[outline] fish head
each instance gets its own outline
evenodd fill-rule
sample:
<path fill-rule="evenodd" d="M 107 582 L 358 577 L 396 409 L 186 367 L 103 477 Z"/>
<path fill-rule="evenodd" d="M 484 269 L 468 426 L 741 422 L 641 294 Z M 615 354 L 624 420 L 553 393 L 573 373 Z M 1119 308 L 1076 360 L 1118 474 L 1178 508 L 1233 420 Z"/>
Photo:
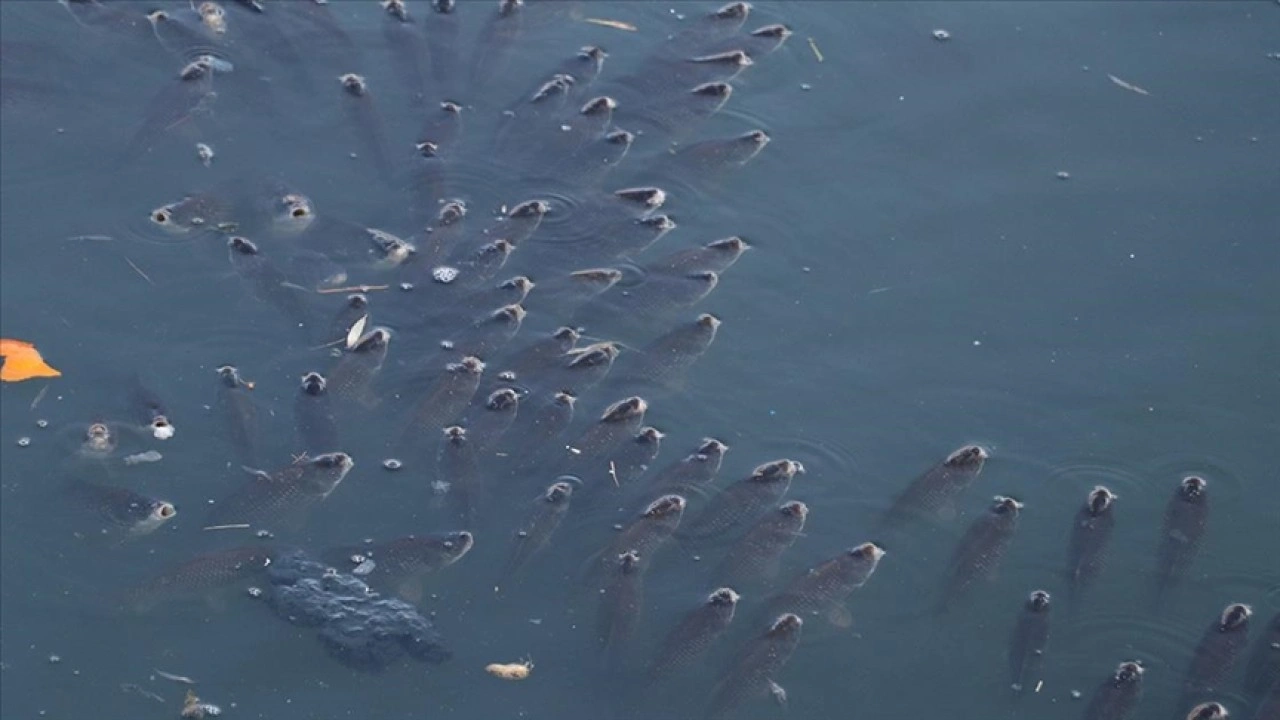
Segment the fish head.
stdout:
<path fill-rule="evenodd" d="M 1119 664 L 1112 678 L 1113 684 L 1117 686 L 1125 686 L 1140 683 L 1145 670 L 1139 662 L 1135 661 L 1126 661 Z"/>
<path fill-rule="evenodd" d="M 570 273 L 570 279 L 588 285 L 595 294 L 602 293 L 617 284 L 622 278 L 622 272 L 615 268 L 588 268 Z"/>
<path fill-rule="evenodd" d="M 722 321 L 717 317 L 709 313 L 702 313 L 696 318 L 695 323 L 699 328 L 713 333 L 717 331 Z"/>
<path fill-rule="evenodd" d="M 86 454 L 93 455 L 102 455 L 111 453 L 117 447 L 117 437 L 108 424 L 100 422 L 91 423 L 86 429 L 84 438 L 81 445 L 81 451 Z"/>
<path fill-rule="evenodd" d="M 149 425 L 153 437 L 162 440 L 172 438 L 177 430 L 165 414 L 155 414 L 150 421 Z"/>
<path fill-rule="evenodd" d="M 567 366 L 575 368 L 593 367 L 611 364 L 620 353 L 621 349 L 617 343 L 610 341 L 606 341 L 570 351 L 572 357 Z"/>
<path fill-rule="evenodd" d="M 874 567 L 888 552 L 874 542 L 865 542 L 850 549 L 847 554 L 860 564 L 868 564 Z"/>
<path fill-rule="evenodd" d="M 635 220 L 636 223 L 647 228 L 659 237 L 673 230 L 677 227 L 676 221 L 669 216 L 665 215 L 653 215 Z M 690 277 L 695 277 L 701 274 L 695 273 Z"/>
<path fill-rule="evenodd" d="M 608 407 L 601 416 L 600 422 L 607 423 L 619 423 L 638 418 L 642 418 L 648 407 L 647 402 L 639 396 L 632 396 L 616 402 Z"/>
<path fill-rule="evenodd" d="M 706 602 L 711 605 L 720 607 L 733 606 L 739 601 L 740 595 L 733 589 L 727 587 L 723 587 L 715 590 L 708 596 Z"/>
<path fill-rule="evenodd" d="M 523 275 L 519 275 L 508 279 L 499 284 L 498 288 L 516 291 L 523 299 L 536 285 L 531 279 Z"/>
<path fill-rule="evenodd" d="M 1004 515 L 1016 517 L 1024 506 L 1022 502 L 1010 497 L 995 495 L 989 512 L 995 515 Z"/>
<path fill-rule="evenodd" d="M 752 472 L 750 479 L 755 482 L 766 483 L 789 482 L 798 474 L 803 474 L 805 469 L 802 463 L 788 459 L 781 459 L 759 465 Z"/>
<path fill-rule="evenodd" d="M 1238 630 L 1247 630 L 1247 624 L 1253 612 L 1251 606 L 1241 603 L 1233 603 L 1225 607 L 1221 615 L 1218 627 L 1220 632 L 1230 632 Z"/>
<path fill-rule="evenodd" d="M 709 437 L 703 439 L 694 454 L 703 456 L 708 459 L 722 458 L 730 447 L 727 444 L 715 438 Z"/>
<path fill-rule="evenodd" d="M 689 92 L 694 95 L 715 100 L 722 103 L 730 97 L 733 91 L 733 87 L 729 84 L 725 82 L 707 82 L 694 87 Z"/>
<path fill-rule="evenodd" d="M 238 369 L 234 366 L 228 365 L 217 367 L 216 372 L 222 385 L 229 388 L 236 388 L 249 385 L 243 379 Z"/>
<path fill-rule="evenodd" d="M 791 517 L 795 517 L 804 520 L 807 516 L 809 509 L 806 503 L 796 500 L 785 502 L 779 507 L 779 511 L 784 515 Z"/>
<path fill-rule="evenodd" d="M 523 306 L 518 304 L 510 304 L 499 308 L 491 313 L 490 320 L 499 325 L 515 328 L 519 328 L 527 314 L 527 312 Z"/>
<path fill-rule="evenodd" d="M 148 534 L 176 516 L 177 512 L 176 506 L 166 500 L 151 500 L 144 505 L 137 508 L 141 518 L 131 526 L 129 533 L 135 535 Z"/>
<path fill-rule="evenodd" d="M 1229 713 L 1225 707 L 1221 703 L 1215 702 L 1207 702 L 1196 706 L 1189 712 L 1186 720 L 1224 720 L 1229 717 Z"/>
<path fill-rule="evenodd" d="M 634 439 L 638 444 L 649 445 L 658 445 L 665 434 L 659 430 L 651 426 L 644 426 L 638 432 Z"/>
<path fill-rule="evenodd" d="M 443 433 L 445 437 L 446 442 L 452 445 L 462 445 L 466 443 L 467 439 L 467 433 L 466 429 L 460 426 L 450 426 L 443 429 Z"/>
<path fill-rule="evenodd" d="M 458 362 L 449 364 L 446 368 L 452 372 L 469 375 L 478 376 L 482 374 L 485 368 L 485 363 L 477 357 L 473 356 L 467 356 Z"/>
<path fill-rule="evenodd" d="M 403 0 L 382 0 L 381 5 L 388 15 L 400 22 L 411 22 L 408 8 Z"/>
<path fill-rule="evenodd" d="M 788 26 L 778 23 L 766 25 L 751 31 L 750 35 L 754 37 L 778 39 L 781 43 L 791 36 L 793 32 Z"/>
<path fill-rule="evenodd" d="M 327 388 L 327 380 L 318 372 L 312 371 L 304 375 L 301 380 L 301 388 L 303 393 L 313 396 L 318 396 L 324 394 Z"/>
<path fill-rule="evenodd" d="M 507 215 L 508 218 L 519 219 L 541 218 L 550 212 L 550 205 L 547 201 L 538 199 L 524 201 L 510 209 Z"/>
<path fill-rule="evenodd" d="M 746 52 L 742 50 L 733 50 L 729 51 L 691 58 L 689 62 L 704 64 L 722 65 L 740 70 L 754 64 L 754 62 Z"/>
<path fill-rule="evenodd" d="M 792 634 L 800 631 L 803 625 L 803 620 L 797 615 L 793 613 L 784 613 L 776 618 L 770 627 L 769 634 Z"/>
<path fill-rule="evenodd" d="M 560 342 L 569 344 L 571 346 L 575 344 L 581 336 L 577 329 L 566 326 L 561 326 L 552 333 L 552 337 Z"/>
<path fill-rule="evenodd" d="M 1050 593 L 1044 590 L 1034 590 L 1028 596 L 1026 605 L 1029 610 L 1036 612 L 1045 612 L 1050 606 L 1051 598 Z"/>
<path fill-rule="evenodd" d="M 771 141 L 771 136 L 765 131 L 760 129 L 756 129 L 747 132 L 737 138 L 741 142 L 748 144 L 757 148 L 756 152 L 764 147 Z"/>
<path fill-rule="evenodd" d="M 1182 479 L 1179 488 L 1179 495 L 1184 501 L 1193 502 L 1199 501 L 1206 493 L 1208 484 L 1207 480 L 1199 476 L 1188 476 Z"/>
<path fill-rule="evenodd" d="M 338 77 L 341 85 L 344 91 L 356 97 L 362 97 L 366 95 L 368 91 L 366 80 L 363 76 L 353 73 L 346 73 Z"/>
<path fill-rule="evenodd" d="M 736 257 L 751 247 L 749 243 L 739 236 L 731 236 L 729 237 L 712 241 L 705 246 L 706 248 L 726 253 Z"/>
<path fill-rule="evenodd" d="M 633 549 L 617 555 L 617 563 L 620 570 L 624 573 L 628 573 L 633 572 L 639 569 L 641 558 L 639 552 Z"/>
<path fill-rule="evenodd" d="M 622 145 L 629 148 L 634 142 L 635 138 L 634 133 L 623 129 L 616 129 L 606 134 L 604 139 L 606 143 L 616 145 Z"/>
<path fill-rule="evenodd" d="M 441 14 L 450 14 L 454 12 L 456 8 L 456 0 L 431 0 L 431 6 L 434 12 Z"/>
<path fill-rule="evenodd" d="M 473 534 L 467 531 L 457 531 L 426 536 L 421 538 L 421 551 L 432 555 L 441 558 L 444 566 L 450 565 L 458 561 L 474 547 L 474 539 Z"/>
<path fill-rule="evenodd" d="M 584 116 L 590 117 L 597 116 L 606 116 L 613 112 L 618 106 L 617 101 L 608 96 L 599 96 L 589 100 L 580 108 L 579 113 Z"/>
<path fill-rule="evenodd" d="M 649 186 L 645 187 L 638 187 L 624 188 L 614 192 L 615 197 L 627 202 L 635 204 L 647 210 L 655 210 L 662 207 L 666 203 L 667 195 L 663 189 L 656 187 Z"/>
<path fill-rule="evenodd" d="M 749 15 L 752 5 L 748 2 L 739 1 L 727 3 L 711 13 L 711 18 L 718 20 L 728 20 L 745 21 Z"/>
<path fill-rule="evenodd" d="M 977 445 L 966 445 L 950 454 L 944 463 L 947 467 L 980 470 L 990 453 L 984 448 Z"/>
<path fill-rule="evenodd" d="M 499 412 L 507 412 L 517 408 L 519 401 L 519 395 L 513 388 L 499 388 L 491 393 L 488 397 L 485 404 L 485 408 L 490 411 Z"/>
<path fill-rule="evenodd" d="M 543 495 L 543 500 L 552 504 L 562 504 L 568 502 L 572 495 L 573 491 L 572 485 L 568 482 L 561 481 L 554 483 L 547 488 Z"/>
<path fill-rule="evenodd" d="M 390 329 L 385 327 L 376 327 L 366 333 L 355 342 L 350 351 L 354 353 L 379 353 L 386 354 L 392 334 Z"/>
<path fill-rule="evenodd" d="M 251 256 L 261 254 L 257 244 L 243 236 L 232 236 L 228 241 L 228 247 L 231 253 L 233 259 L 238 256 Z"/>
<path fill-rule="evenodd" d="M 649 518 L 679 517 L 683 512 L 687 504 L 685 498 L 679 495 L 670 494 L 659 497 L 649 504 L 644 511 L 643 516 Z"/>
<path fill-rule="evenodd" d="M 576 403 L 576 396 L 571 390 L 563 390 L 557 392 L 554 397 L 554 402 L 559 405 L 566 406 L 572 409 Z"/>
<path fill-rule="evenodd" d="M 1091 515 L 1097 516 L 1109 511 L 1114 501 L 1118 497 L 1111 490 L 1104 486 L 1097 486 L 1088 494 L 1087 505 L 1088 509 Z"/>
<path fill-rule="evenodd" d="M 354 466 L 354 461 L 348 454 L 341 452 L 334 452 L 319 455 L 305 459 L 307 466 L 304 470 L 302 477 L 304 482 L 322 495 L 326 495 L 339 485 L 345 477 Z"/>

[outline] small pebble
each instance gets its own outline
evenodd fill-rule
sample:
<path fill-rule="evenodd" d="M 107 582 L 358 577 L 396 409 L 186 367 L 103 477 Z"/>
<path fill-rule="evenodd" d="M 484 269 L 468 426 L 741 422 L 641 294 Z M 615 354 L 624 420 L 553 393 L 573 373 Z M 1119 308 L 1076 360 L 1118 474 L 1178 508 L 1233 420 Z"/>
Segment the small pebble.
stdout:
<path fill-rule="evenodd" d="M 392 471 L 400 470 L 403 466 L 401 460 L 394 458 L 388 458 L 383 461 L 383 466 L 385 470 Z"/>
<path fill-rule="evenodd" d="M 31 438 L 24 436 L 17 439 L 17 445 L 20 447 L 28 447 L 31 443 Z"/>
<path fill-rule="evenodd" d="M 944 29 L 939 28 L 932 31 L 932 35 L 936 41 L 945 41 L 950 40 L 951 36 L 950 32 Z"/>
<path fill-rule="evenodd" d="M 1062 180 L 1067 180 L 1071 177 L 1069 172 L 1065 171 L 1058 171 L 1056 174 L 1057 179 Z"/>
<path fill-rule="evenodd" d="M 255 586 L 251 586 L 247 588 L 247 594 L 252 598 L 257 598 L 261 597 L 263 591 L 259 588 Z"/>
<path fill-rule="evenodd" d="M 43 429 L 48 427 L 49 423 L 46 419 L 40 419 L 36 421 L 37 427 Z"/>

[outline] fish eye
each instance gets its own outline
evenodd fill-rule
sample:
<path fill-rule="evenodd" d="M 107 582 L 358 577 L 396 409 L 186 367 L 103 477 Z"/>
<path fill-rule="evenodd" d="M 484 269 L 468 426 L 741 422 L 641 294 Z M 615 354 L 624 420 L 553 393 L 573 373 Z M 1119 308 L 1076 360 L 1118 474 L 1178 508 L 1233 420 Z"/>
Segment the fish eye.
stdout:
<path fill-rule="evenodd" d="M 153 212 L 152 217 L 153 221 L 159 224 L 165 224 L 169 222 L 171 215 L 167 209 L 162 208 Z"/>

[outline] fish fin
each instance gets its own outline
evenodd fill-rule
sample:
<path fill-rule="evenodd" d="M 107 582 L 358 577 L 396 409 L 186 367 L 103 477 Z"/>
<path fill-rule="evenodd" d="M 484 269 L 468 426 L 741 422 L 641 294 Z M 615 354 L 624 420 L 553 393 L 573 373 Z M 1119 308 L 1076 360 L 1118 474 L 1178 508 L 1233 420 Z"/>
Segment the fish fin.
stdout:
<path fill-rule="evenodd" d="M 784 712 L 788 709 L 788 701 L 787 691 L 780 685 L 773 680 L 767 678 L 768 688 L 770 694 L 778 704 Z"/>
<path fill-rule="evenodd" d="M 419 605 L 424 595 L 423 584 L 420 578 L 412 577 L 406 579 L 399 583 L 396 589 L 396 595 L 402 599 L 414 605 Z"/>
<path fill-rule="evenodd" d="M 829 622 L 837 628 L 846 629 L 852 627 L 853 619 L 850 611 L 844 604 L 833 604 L 826 613 L 826 617 Z"/>
<path fill-rule="evenodd" d="M 262 478 L 270 481 L 273 477 L 267 472 L 263 470 L 245 465 L 241 465 L 241 469 L 246 473 L 253 477 Z"/>

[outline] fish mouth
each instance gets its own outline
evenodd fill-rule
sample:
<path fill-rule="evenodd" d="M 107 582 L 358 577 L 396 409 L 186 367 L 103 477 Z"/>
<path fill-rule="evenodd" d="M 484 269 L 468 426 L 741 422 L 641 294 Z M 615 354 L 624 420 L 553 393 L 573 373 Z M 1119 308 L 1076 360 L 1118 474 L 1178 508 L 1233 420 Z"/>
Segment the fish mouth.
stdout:
<path fill-rule="evenodd" d="M 867 557 L 873 562 L 879 562 L 888 552 L 874 542 L 866 542 L 857 546 L 850 551 L 850 554 L 861 557 Z"/>
<path fill-rule="evenodd" d="M 156 505 L 152 513 L 153 517 L 163 521 L 168 520 L 176 516 L 177 512 L 176 506 L 171 503 L 166 501 L 162 501 Z"/>
<path fill-rule="evenodd" d="M 455 562 L 469 552 L 474 545 L 474 537 L 472 533 L 468 531 L 460 531 L 449 536 L 443 543 L 446 550 L 449 550 L 453 556 L 451 562 Z"/>
<path fill-rule="evenodd" d="M 672 494 L 670 495 L 665 495 L 653 501 L 646 509 L 644 515 L 649 517 L 662 516 L 683 512 L 686 506 L 687 502 L 684 497 Z"/>
<path fill-rule="evenodd" d="M 714 605 L 723 606 L 736 604 L 740 600 L 740 596 L 733 588 L 723 587 L 715 590 L 708 596 L 708 602 Z"/>
<path fill-rule="evenodd" d="M 800 629 L 803 625 L 803 620 L 797 615 L 793 613 L 785 613 L 776 618 L 771 627 L 771 631 L 778 631 L 784 629 Z"/>

